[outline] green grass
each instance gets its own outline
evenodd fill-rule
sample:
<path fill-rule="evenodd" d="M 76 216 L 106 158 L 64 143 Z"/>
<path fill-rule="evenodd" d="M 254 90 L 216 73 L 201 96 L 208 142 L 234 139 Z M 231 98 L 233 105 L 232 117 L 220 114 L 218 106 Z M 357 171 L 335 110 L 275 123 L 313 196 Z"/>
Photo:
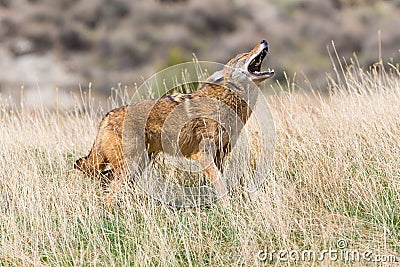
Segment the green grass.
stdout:
<path fill-rule="evenodd" d="M 400 76 L 397 69 L 384 72 L 357 72 L 357 76 L 347 74 L 347 82 L 334 84 L 335 92 L 328 96 L 319 96 L 314 92 L 287 92 L 275 86 L 276 93 L 268 97 L 277 132 L 277 146 L 271 174 L 255 194 L 243 194 L 237 189 L 229 207 L 223 207 L 220 203 L 207 207 L 178 209 L 158 202 L 150 198 L 134 185 L 126 188 L 112 214 L 105 210 L 104 195 L 99 183 L 73 169 L 73 161 L 88 152 L 95 136 L 101 115 L 86 104 L 86 112 L 62 110 L 56 112 L 17 110 L 6 104 L 1 106 L 0 119 L 2 126 L 0 135 L 0 266 L 234 266 L 243 263 L 247 266 L 264 264 L 256 259 L 257 252 L 266 247 L 270 250 L 322 250 L 336 247 L 336 242 L 344 237 L 350 249 L 371 250 L 376 254 L 399 254 L 400 248 L 400 107 L 399 103 Z M 326 261 L 321 264 L 332 266 L 344 263 Z M 366 262 L 361 261 L 355 265 L 366 266 Z"/>

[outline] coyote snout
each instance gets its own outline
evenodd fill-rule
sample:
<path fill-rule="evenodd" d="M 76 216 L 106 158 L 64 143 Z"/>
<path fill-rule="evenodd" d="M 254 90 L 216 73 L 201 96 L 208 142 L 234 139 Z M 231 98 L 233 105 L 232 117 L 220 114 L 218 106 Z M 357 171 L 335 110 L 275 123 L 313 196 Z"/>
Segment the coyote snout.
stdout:
<path fill-rule="evenodd" d="M 240 132 L 242 127 L 251 115 L 251 108 L 246 101 L 248 87 L 235 85 L 236 81 L 250 80 L 256 84 L 260 83 L 274 75 L 274 70 L 261 71 L 261 64 L 268 51 L 268 44 L 264 39 L 249 52 L 237 55 L 226 64 L 224 69 L 215 73 L 194 92 L 187 94 L 174 94 L 155 99 L 141 101 L 135 104 L 125 106 L 112 110 L 106 114 L 99 126 L 99 131 L 89 155 L 76 161 L 75 168 L 95 177 L 104 177 L 103 173 L 108 165 L 111 167 L 112 176 L 107 197 L 107 205 L 110 206 L 129 172 L 128 167 L 124 154 L 123 142 L 130 142 L 123 138 L 124 121 L 131 116 L 139 117 L 147 114 L 144 133 L 144 139 L 147 156 L 151 159 L 161 152 L 170 154 L 174 152 L 165 150 L 162 143 L 163 137 L 180 125 L 178 137 L 175 141 L 181 156 L 197 160 L 203 168 L 205 174 L 209 181 L 214 183 L 215 190 L 218 195 L 224 195 L 227 191 L 226 185 L 220 180 L 224 158 L 230 151 L 234 142 L 230 133 L 227 129 L 234 125 L 221 125 L 220 121 L 212 117 L 213 113 L 219 111 L 221 105 L 229 108 L 240 121 L 240 126 L 236 126 L 236 132 Z M 229 116 L 229 114 L 222 112 L 219 117 Z M 191 118 L 182 124 L 183 118 Z M 212 105 L 213 101 L 221 104 Z M 212 101 L 203 101 L 205 98 Z M 164 124 L 168 124 L 166 128 Z"/>

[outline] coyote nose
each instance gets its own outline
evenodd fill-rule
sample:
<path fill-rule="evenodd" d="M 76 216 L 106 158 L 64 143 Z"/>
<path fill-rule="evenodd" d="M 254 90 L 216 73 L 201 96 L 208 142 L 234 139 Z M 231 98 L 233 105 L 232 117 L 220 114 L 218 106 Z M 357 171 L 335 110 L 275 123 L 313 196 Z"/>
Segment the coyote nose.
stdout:
<path fill-rule="evenodd" d="M 261 45 L 265 45 L 265 46 L 268 52 L 268 42 L 266 40 L 262 40 L 260 43 Z"/>

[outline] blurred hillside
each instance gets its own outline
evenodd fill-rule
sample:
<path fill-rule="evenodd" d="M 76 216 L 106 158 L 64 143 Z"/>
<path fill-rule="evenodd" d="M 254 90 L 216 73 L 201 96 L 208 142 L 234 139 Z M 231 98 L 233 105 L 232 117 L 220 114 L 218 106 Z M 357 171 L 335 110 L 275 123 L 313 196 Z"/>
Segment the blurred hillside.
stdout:
<path fill-rule="evenodd" d="M 366 67 L 379 59 L 378 30 L 381 30 L 382 58 L 397 64 L 400 60 L 400 1 L 356 0 L 268 0 L 230 0 L 164 0 L 154 1 L 99 0 L 0 0 L 0 91 L 4 95 L 19 95 L 22 85 L 28 102 L 35 99 L 39 87 L 43 98 L 53 99 L 56 87 L 64 91 L 79 90 L 79 84 L 84 90 L 92 81 L 94 93 L 108 95 L 111 88 L 119 83 L 130 86 L 141 81 L 155 72 L 167 66 L 190 60 L 194 52 L 199 59 L 224 63 L 237 53 L 249 50 L 261 39 L 268 39 L 271 47 L 267 65 L 277 71 L 276 79 L 283 79 L 283 70 L 291 76 L 295 73 L 303 73 L 313 82 L 323 85 L 325 73 L 332 70 L 326 47 L 333 39 L 341 56 L 348 57 L 355 51 L 362 65 Z"/>

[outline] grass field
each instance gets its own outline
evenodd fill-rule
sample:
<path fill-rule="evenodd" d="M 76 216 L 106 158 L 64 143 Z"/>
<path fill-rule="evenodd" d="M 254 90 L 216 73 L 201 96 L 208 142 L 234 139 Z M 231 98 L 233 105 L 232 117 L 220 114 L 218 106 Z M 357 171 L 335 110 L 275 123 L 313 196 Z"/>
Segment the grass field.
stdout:
<path fill-rule="evenodd" d="M 77 100 L 76 110 L 65 110 L 61 106 L 53 112 L 40 108 L 28 111 L 4 103 L 0 108 L 0 266 L 215 266 L 294 265 L 293 261 L 304 251 L 315 251 L 317 256 L 324 250 L 338 250 L 340 258 L 315 262 L 326 266 L 343 265 L 348 258 L 352 264 L 363 266 L 368 264 L 362 258 L 366 252 L 371 252 L 370 260 L 391 261 L 390 255 L 400 255 L 400 69 L 387 65 L 379 65 L 373 72 L 361 71 L 356 64 L 347 70 L 335 72 L 339 76 L 330 79 L 331 94 L 320 97 L 314 90 L 297 88 L 288 81 L 289 90 L 282 90 L 279 85 L 273 85 L 275 92 L 267 97 L 275 122 L 277 138 L 275 157 L 270 176 L 256 193 L 235 198 L 228 209 L 217 203 L 210 207 L 176 209 L 151 199 L 134 186 L 126 190 L 132 193 L 121 196 L 120 206 L 110 215 L 105 209 L 101 185 L 73 169 L 73 162 L 89 150 L 94 139 L 99 121 L 104 112 Z M 311 265 L 313 261 L 306 260 L 297 264 Z M 360 252 L 359 262 L 355 250 Z M 346 258 L 349 253 L 355 257 Z"/>

